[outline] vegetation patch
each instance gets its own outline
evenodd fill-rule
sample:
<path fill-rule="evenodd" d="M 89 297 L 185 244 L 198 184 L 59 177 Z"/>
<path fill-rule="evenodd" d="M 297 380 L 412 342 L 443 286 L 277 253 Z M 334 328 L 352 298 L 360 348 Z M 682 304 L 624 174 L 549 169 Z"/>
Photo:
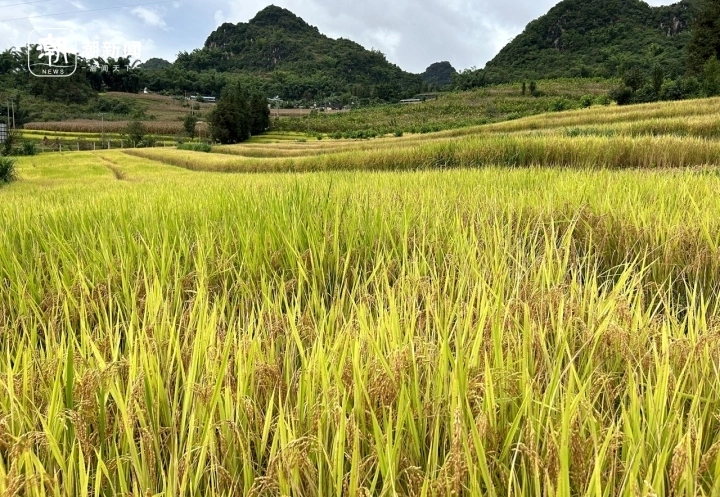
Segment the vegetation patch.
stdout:
<path fill-rule="evenodd" d="M 12 158 L 7 156 L 0 156 L 0 183 L 9 183 L 17 179 L 16 169 L 15 165 L 16 161 Z"/>
<path fill-rule="evenodd" d="M 179 150 L 183 150 L 200 152 L 204 152 L 208 153 L 212 151 L 212 146 L 207 143 L 181 143 L 183 144 L 178 144 L 177 149 Z"/>

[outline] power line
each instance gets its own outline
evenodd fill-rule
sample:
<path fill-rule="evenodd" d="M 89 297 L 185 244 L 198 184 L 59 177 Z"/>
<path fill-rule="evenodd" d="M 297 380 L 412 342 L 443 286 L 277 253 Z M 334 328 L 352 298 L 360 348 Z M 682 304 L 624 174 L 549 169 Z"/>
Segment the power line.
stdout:
<path fill-rule="evenodd" d="M 109 7 L 93 9 L 80 10 L 72 12 L 59 13 L 53 14 L 42 15 L 0 20 L 0 22 L 5 22 L 50 17 L 83 13 L 100 11 L 123 8 L 162 4 L 173 3 L 177 0 L 165 0 L 167 1 L 162 1 L 146 3 L 126 5 L 120 5 Z"/>
<path fill-rule="evenodd" d="M 34 1 L 17 3 L 13 4 L 5 5 L 0 5 L 0 8 L 10 7 L 17 6 L 27 5 L 40 3 L 44 3 L 53 0 L 36 0 Z"/>

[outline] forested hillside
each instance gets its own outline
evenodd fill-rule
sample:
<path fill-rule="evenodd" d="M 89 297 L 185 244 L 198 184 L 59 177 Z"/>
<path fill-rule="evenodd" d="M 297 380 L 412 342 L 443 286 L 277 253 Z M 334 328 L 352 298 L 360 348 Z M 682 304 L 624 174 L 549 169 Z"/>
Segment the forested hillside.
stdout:
<path fill-rule="evenodd" d="M 366 49 L 351 40 L 329 38 L 286 9 L 271 6 L 264 9 L 247 23 L 223 24 L 208 37 L 204 47 L 189 53 L 181 53 L 175 63 L 175 69 L 193 72 L 216 71 L 220 73 L 235 73 L 244 78 L 254 78 L 256 85 L 289 99 L 309 99 L 326 97 L 333 94 L 390 101 L 414 94 L 420 90 L 422 81 L 420 77 L 406 72 L 388 61 L 382 53 Z"/>
<path fill-rule="evenodd" d="M 667 76 L 676 77 L 685 71 L 688 45 L 691 39 L 691 28 L 700 4 L 699 0 L 684 0 L 671 6 L 653 7 L 640 0 L 564 0 L 551 9 L 547 14 L 528 24 L 525 30 L 503 49 L 485 66 L 485 78 L 491 82 L 519 81 L 525 79 L 598 76 L 613 77 L 626 66 L 637 66 L 648 70 L 655 65 L 660 65 Z"/>

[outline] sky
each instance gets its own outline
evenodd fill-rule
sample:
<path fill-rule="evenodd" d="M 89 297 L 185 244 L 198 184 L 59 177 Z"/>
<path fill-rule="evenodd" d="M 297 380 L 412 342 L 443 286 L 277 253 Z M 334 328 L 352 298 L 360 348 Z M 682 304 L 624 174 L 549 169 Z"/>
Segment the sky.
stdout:
<path fill-rule="evenodd" d="M 20 47 L 49 33 L 64 36 L 71 32 L 80 55 L 126 52 L 143 61 L 156 56 L 173 62 L 179 52 L 201 48 L 209 34 L 223 22 L 246 22 L 270 3 L 288 9 L 330 37 L 352 39 L 367 48 L 382 51 L 390 61 L 411 72 L 420 73 L 433 62 L 448 61 L 457 69 L 481 68 L 505 45 L 521 32 L 527 23 L 541 16 L 558 2 L 554 0 L 232 0 L 206 0 L 202 1 L 174 0 L 160 2 L 148 0 L 0 0 L 0 51 L 12 47 Z M 649 0 L 650 5 L 667 5 L 673 1 Z"/>

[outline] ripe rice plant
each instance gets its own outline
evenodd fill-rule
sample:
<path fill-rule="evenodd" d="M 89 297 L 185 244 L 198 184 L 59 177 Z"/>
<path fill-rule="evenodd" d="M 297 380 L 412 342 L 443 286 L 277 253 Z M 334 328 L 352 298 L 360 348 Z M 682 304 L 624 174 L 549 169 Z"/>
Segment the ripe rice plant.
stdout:
<path fill-rule="evenodd" d="M 653 168 L 696 167 L 720 163 L 720 143 L 713 141 L 669 136 L 657 137 L 597 137 L 529 136 L 510 136 L 473 137 L 429 142 L 414 146 L 378 147 L 372 150 L 357 150 L 322 153 L 322 148 L 310 155 L 290 152 L 288 157 L 267 159 L 229 156 L 220 154 L 200 154 L 186 151 L 144 150 L 128 150 L 128 154 L 198 171 L 235 172 L 263 172 L 343 170 L 409 170 L 433 168 L 479 167 L 502 165 L 513 167 L 546 166 L 569 168 Z"/>
<path fill-rule="evenodd" d="M 485 132 L 466 137 L 402 137 L 366 142 L 251 144 L 221 150 L 247 156 L 168 149 L 63 153 L 18 158 L 18 182 L 0 194 L 0 495 L 171 495 L 175 496 L 288 495 L 518 495 L 720 495 L 720 201 L 719 142 L 690 136 L 633 136 L 622 123 L 616 135 L 566 137 L 562 126 L 544 134 Z M 575 126 L 606 126 L 599 121 Z"/>
<path fill-rule="evenodd" d="M 708 193 L 719 187 L 717 176 L 691 173 L 593 172 L 488 169 L 479 171 L 396 173 L 331 173 L 314 176 L 201 176 L 108 151 L 101 156 L 144 182 L 118 182 L 109 172 L 93 181 L 103 188 L 84 189 L 93 161 L 53 185 L 53 195 L 42 200 L 17 190 L 4 193 L 0 238 L 0 371 L 3 445 L 0 449 L 0 490 L 30 495 L 163 492 L 171 495 L 292 494 L 398 494 L 515 495 L 646 492 L 708 495 L 718 490 L 718 375 L 717 284 L 718 200 Z M 48 180 L 55 165 L 23 158 L 21 176 L 32 162 Z"/>

